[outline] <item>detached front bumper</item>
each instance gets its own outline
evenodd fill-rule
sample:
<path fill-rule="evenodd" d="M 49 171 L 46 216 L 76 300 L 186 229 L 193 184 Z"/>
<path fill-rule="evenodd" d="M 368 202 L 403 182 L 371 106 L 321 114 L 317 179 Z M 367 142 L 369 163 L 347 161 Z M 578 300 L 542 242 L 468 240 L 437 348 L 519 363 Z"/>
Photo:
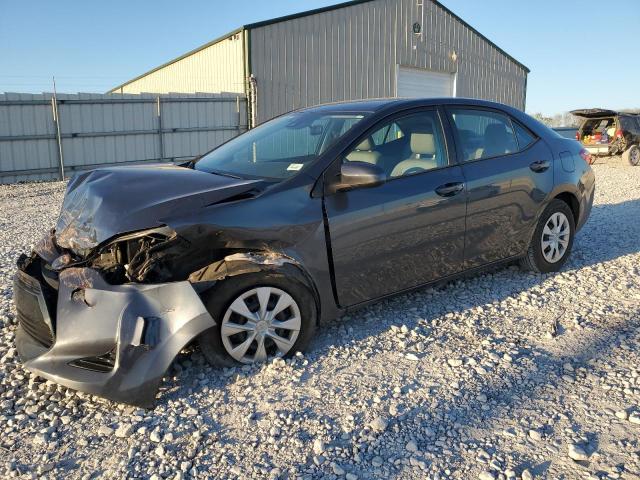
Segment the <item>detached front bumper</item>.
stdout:
<path fill-rule="evenodd" d="M 74 389 L 104 397 L 119 402 L 146 407 L 152 406 L 162 378 L 176 355 L 201 332 L 213 327 L 215 323 L 189 281 L 158 284 L 138 284 L 110 285 L 94 270 L 87 268 L 69 268 L 59 273 L 57 294 L 36 272 L 18 270 L 14 283 L 14 298 L 18 314 L 19 325 L 16 335 L 17 350 L 26 368 L 40 376 Z"/>

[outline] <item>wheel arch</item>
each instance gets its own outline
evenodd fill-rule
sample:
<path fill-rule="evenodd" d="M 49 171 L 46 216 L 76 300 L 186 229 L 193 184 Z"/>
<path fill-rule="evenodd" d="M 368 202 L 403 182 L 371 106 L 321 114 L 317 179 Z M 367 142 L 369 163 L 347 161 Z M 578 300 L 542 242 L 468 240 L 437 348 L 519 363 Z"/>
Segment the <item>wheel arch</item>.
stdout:
<path fill-rule="evenodd" d="M 230 253 L 223 258 L 210 264 L 191 274 L 189 280 L 202 298 L 218 284 L 228 278 L 250 273 L 265 272 L 278 272 L 299 282 L 309 290 L 314 299 L 316 310 L 316 325 L 321 319 L 321 305 L 319 292 L 311 276 L 301 264 L 293 258 L 283 253 L 264 250 L 252 250 L 250 251 Z"/>
<path fill-rule="evenodd" d="M 579 221 L 580 209 L 580 202 L 576 193 L 571 187 L 573 185 L 561 185 L 548 195 L 547 199 L 537 214 L 536 218 L 529 232 L 527 245 L 529 245 L 532 239 L 541 216 L 547 207 L 553 200 L 558 199 L 568 205 L 574 217 L 574 221 L 577 227 Z"/>
<path fill-rule="evenodd" d="M 562 191 L 553 196 L 550 200 L 556 199 L 560 200 L 564 202 L 568 205 L 571 210 L 574 217 L 574 221 L 577 226 L 580 216 L 580 202 L 575 194 L 569 191 Z"/>

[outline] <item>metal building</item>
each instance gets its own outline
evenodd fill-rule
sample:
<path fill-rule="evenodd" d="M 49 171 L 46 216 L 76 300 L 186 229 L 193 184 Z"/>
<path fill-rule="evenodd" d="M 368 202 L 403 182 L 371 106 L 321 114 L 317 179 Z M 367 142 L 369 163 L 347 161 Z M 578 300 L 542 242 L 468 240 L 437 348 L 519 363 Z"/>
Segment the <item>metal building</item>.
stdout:
<path fill-rule="evenodd" d="M 327 102 L 379 97 L 454 96 L 480 98 L 505 103 L 524 110 L 525 106 L 528 68 L 508 54 L 436 0 L 357 0 L 247 25 L 112 89 L 109 93 L 228 92 L 246 94 L 249 101 L 249 124 L 254 125 L 290 110 Z"/>

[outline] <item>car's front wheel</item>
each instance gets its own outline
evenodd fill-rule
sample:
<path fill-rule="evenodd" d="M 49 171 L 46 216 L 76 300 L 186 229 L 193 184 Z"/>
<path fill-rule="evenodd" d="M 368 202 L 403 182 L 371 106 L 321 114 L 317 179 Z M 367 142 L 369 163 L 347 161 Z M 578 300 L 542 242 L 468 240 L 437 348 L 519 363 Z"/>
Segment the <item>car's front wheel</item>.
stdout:
<path fill-rule="evenodd" d="M 209 293 L 205 302 L 217 325 L 200 336 L 199 344 L 205 357 L 214 366 L 232 366 L 238 363 L 248 364 L 263 361 L 276 356 L 285 357 L 302 350 L 308 343 L 313 333 L 316 321 L 316 312 L 315 301 L 308 288 L 297 281 L 278 273 L 263 272 L 236 276 L 226 279 Z"/>
<path fill-rule="evenodd" d="M 636 145 L 633 145 L 627 149 L 623 154 L 623 159 L 628 163 L 633 166 L 638 166 L 640 163 L 640 147 Z"/>
<path fill-rule="evenodd" d="M 575 221 L 572 211 L 566 203 L 558 199 L 553 199 L 545 209 L 540 218 L 527 253 L 520 263 L 525 268 L 540 273 L 545 273 L 558 271 L 566 261 L 571 251 L 575 233 Z"/>

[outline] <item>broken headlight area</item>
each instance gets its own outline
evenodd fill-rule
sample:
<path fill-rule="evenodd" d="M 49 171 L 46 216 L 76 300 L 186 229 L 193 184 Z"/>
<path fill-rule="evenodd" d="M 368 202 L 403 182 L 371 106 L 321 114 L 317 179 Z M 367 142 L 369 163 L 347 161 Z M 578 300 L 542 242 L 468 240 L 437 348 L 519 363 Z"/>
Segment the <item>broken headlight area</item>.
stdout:
<path fill-rule="evenodd" d="M 98 272 L 108 284 L 118 285 L 130 282 L 143 283 L 163 282 L 177 280 L 181 274 L 180 269 L 175 267 L 181 265 L 180 259 L 189 249 L 189 242 L 176 234 L 173 229 L 165 226 L 156 228 L 120 235 L 89 251 L 74 251 L 60 247 L 56 242 L 55 230 L 38 244 L 30 257 L 24 256 L 18 262 L 18 267 L 33 274 L 38 270 L 37 275 L 53 288 L 58 289 L 58 273 L 64 270 L 90 268 Z M 78 288 L 89 288 L 82 279 L 77 278 Z"/>
<path fill-rule="evenodd" d="M 129 282 L 146 283 L 162 282 L 174 280 L 175 272 L 172 266 L 188 249 L 189 243 L 167 226 L 124 235 L 116 238 L 100 248 L 87 259 L 86 266 L 99 271 L 107 282 L 111 284 L 121 284 Z"/>

